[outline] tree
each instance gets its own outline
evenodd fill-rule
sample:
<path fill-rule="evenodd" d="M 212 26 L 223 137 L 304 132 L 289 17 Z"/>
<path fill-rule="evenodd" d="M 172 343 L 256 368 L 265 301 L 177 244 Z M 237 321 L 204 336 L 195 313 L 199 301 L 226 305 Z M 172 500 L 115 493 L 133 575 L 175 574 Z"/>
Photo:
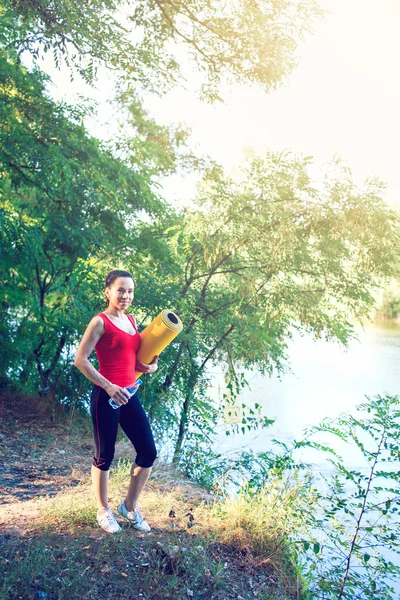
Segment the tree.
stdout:
<path fill-rule="evenodd" d="M 220 0 L 190 0 L 139 0 L 131 5 L 115 0 L 93 0 L 89 2 L 72 3 L 68 0 L 3 0 L 0 33 L 0 46 L 13 49 L 19 54 L 28 52 L 36 59 L 51 51 L 56 66 L 64 65 L 76 70 L 89 82 L 94 82 L 98 67 L 104 65 L 120 74 L 137 89 L 148 89 L 160 93 L 180 81 L 184 74 L 181 69 L 185 55 L 191 58 L 201 79 L 200 87 L 202 96 L 211 100 L 218 99 L 219 82 L 232 79 L 248 83 L 259 83 L 267 89 L 274 86 L 292 70 L 295 64 L 295 53 L 298 42 L 310 28 L 320 12 L 315 0 L 243 0 L 226 4 Z"/>
<path fill-rule="evenodd" d="M 0 366 L 3 374 L 16 376 L 47 393 L 67 379 L 62 372 L 82 323 L 94 305 L 95 294 L 91 277 L 111 253 L 116 259 L 123 243 L 129 253 L 134 249 L 136 213 L 140 211 L 155 214 L 164 207 L 154 191 L 155 175 L 172 173 L 179 163 L 198 167 L 200 161 L 186 150 L 187 132 L 178 127 L 174 130 L 160 127 L 150 119 L 137 99 L 138 90 L 149 88 L 161 92 L 179 79 L 179 66 L 169 49 L 172 41 L 183 41 L 204 73 L 203 94 L 215 100 L 218 83 L 228 75 L 240 80 L 274 85 L 294 66 L 293 57 L 297 41 L 318 11 L 313 0 L 292 4 L 282 1 L 256 5 L 245 3 L 231 8 L 221 21 L 221 3 L 211 4 L 202 0 L 188 3 L 150 1 L 138 3 L 123 16 L 120 3 L 113 0 L 95 0 L 89 3 L 73 4 L 69 2 L 4 0 L 1 4 L 0 43 L 1 94 L 2 98 L 0 144 L 2 211 L 2 243 L 4 262 L 2 305 L 9 318 L 0 331 L 9 350 Z M 36 60 L 41 58 L 50 51 L 57 67 L 67 64 L 73 77 L 76 71 L 90 83 L 95 82 L 97 66 L 103 65 L 120 75 L 120 101 L 126 108 L 132 136 L 123 135 L 112 145 L 102 144 L 87 135 L 83 123 L 90 109 L 83 104 L 74 108 L 52 102 L 45 93 L 47 78 L 36 69 L 31 73 L 21 65 L 21 55 L 28 53 Z M 84 308 L 79 302 L 82 292 L 86 302 Z M 241 41 L 236 36 L 240 27 Z M 128 236 L 133 244 L 125 244 Z"/>
<path fill-rule="evenodd" d="M 1 302 L 8 322 L 3 327 L 4 342 L 11 350 L 2 363 L 2 374 L 12 373 L 30 381 L 31 387 L 46 390 L 57 385 L 55 372 L 60 370 L 61 359 L 73 345 L 83 322 L 87 321 L 93 307 L 94 293 L 90 286 L 91 272 L 96 270 L 96 264 L 123 245 L 130 236 L 128 218 L 132 221 L 136 212 L 145 211 L 149 214 L 162 210 L 163 203 L 150 189 L 151 178 L 131 169 L 114 157 L 108 148 L 87 134 L 82 122 L 86 113 L 84 107 L 72 108 L 64 104 L 56 104 L 45 95 L 46 76 L 37 71 L 30 73 L 15 59 L 0 56 L 1 73 L 0 80 L 0 148 L 1 244 L 3 264 L 1 279 Z M 81 286 L 85 289 L 85 304 L 80 302 Z M 35 365 L 37 377 L 32 372 Z"/>
<path fill-rule="evenodd" d="M 174 462 L 178 461 L 183 451 L 186 438 L 197 427 L 203 434 L 215 426 L 216 412 L 204 396 L 204 382 L 210 362 L 226 362 L 231 385 L 241 388 L 238 374 L 245 368 L 256 368 L 264 372 L 284 367 L 286 344 L 294 329 L 347 343 L 353 334 L 353 323 L 368 315 L 373 303 L 372 293 L 383 279 L 394 272 L 399 241 L 397 219 L 382 199 L 384 189 L 378 181 L 369 181 L 362 191 L 352 182 L 350 170 L 339 164 L 327 176 L 323 190 L 314 188 L 308 173 L 311 158 L 295 158 L 287 153 L 268 153 L 265 159 L 253 160 L 238 183 L 231 180 L 215 169 L 205 181 L 195 209 L 171 217 L 170 222 L 143 227 L 140 236 L 142 251 L 148 249 L 148 262 L 158 254 L 163 257 L 158 266 L 141 270 L 138 285 L 152 301 L 157 296 L 177 311 L 186 327 L 169 355 L 168 374 L 158 389 L 165 392 L 172 386 L 171 411 L 176 410 L 176 396 L 180 398 L 177 416 Z M 256 418 L 254 412 L 243 416 L 243 427 L 254 427 Z"/>

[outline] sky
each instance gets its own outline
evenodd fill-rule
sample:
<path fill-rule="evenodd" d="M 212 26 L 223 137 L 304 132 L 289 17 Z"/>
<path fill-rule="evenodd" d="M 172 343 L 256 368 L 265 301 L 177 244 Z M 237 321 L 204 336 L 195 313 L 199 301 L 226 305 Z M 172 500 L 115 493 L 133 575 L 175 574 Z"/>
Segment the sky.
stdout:
<path fill-rule="evenodd" d="M 146 106 L 159 123 L 166 124 L 182 122 L 192 129 L 192 145 L 199 152 L 208 155 L 221 163 L 229 173 L 242 162 L 246 148 L 252 148 L 261 154 L 268 149 L 289 149 L 294 152 L 314 155 L 316 162 L 315 173 L 322 172 L 324 164 L 338 154 L 352 169 L 356 182 L 361 184 L 367 177 L 376 176 L 388 183 L 387 199 L 390 204 L 400 202 L 400 117 L 400 71 L 398 64 L 400 53 L 400 38 L 398 31 L 400 20 L 400 0 L 320 0 L 320 4 L 328 13 L 314 26 L 314 32 L 301 43 L 298 50 L 298 67 L 278 89 L 268 93 L 255 86 L 235 86 L 223 90 L 224 104 L 212 105 L 202 103 L 197 99 L 189 81 L 185 89 L 177 88 L 162 98 L 152 97 L 147 99 Z M 77 82 L 71 84 L 63 75 L 52 70 L 51 74 L 55 82 L 54 97 L 71 100 L 74 93 L 88 92 Z M 192 193 L 193 180 L 174 178 L 165 185 L 165 193 L 170 200 L 184 201 L 185 195 Z M 105 102 L 100 101 L 98 119 L 90 124 L 92 132 L 99 135 L 112 130 L 112 114 Z M 107 99 L 107 82 L 100 82 L 94 97 Z"/>

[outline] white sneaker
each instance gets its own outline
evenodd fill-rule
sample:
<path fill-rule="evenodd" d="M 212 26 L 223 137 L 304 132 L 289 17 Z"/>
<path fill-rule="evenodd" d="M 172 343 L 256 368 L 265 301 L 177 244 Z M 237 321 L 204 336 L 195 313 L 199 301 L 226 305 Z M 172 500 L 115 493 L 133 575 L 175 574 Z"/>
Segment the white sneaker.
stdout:
<path fill-rule="evenodd" d="M 106 509 L 106 511 L 99 515 L 98 513 L 96 518 L 101 528 L 108 533 L 114 534 L 122 530 L 114 515 L 111 509 Z"/>
<path fill-rule="evenodd" d="M 132 511 L 128 511 L 123 500 L 119 505 L 117 510 L 119 514 L 129 520 L 133 527 L 138 530 L 144 532 L 150 532 L 151 528 L 142 516 L 138 508 L 136 508 Z"/>

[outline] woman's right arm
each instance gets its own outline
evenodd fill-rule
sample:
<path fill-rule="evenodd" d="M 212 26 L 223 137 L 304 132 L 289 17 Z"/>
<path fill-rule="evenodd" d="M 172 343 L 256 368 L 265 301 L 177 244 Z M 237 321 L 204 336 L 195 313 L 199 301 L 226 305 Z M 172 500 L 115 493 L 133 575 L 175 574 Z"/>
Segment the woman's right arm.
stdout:
<path fill-rule="evenodd" d="M 91 363 L 88 359 L 94 348 L 104 332 L 104 324 L 101 317 L 95 315 L 89 324 L 78 347 L 73 364 L 92 382 L 105 390 L 107 394 L 115 400 L 118 405 L 127 403 L 129 398 L 129 393 L 121 387 L 113 384 L 103 376 L 99 372 Z"/>

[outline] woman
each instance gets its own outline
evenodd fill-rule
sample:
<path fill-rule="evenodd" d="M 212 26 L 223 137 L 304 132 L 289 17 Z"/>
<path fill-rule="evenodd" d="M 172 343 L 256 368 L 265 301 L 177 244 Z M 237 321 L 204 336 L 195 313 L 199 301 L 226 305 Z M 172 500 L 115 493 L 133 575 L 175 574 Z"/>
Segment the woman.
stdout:
<path fill-rule="evenodd" d="M 97 520 L 100 526 L 108 533 L 116 533 L 121 529 L 108 503 L 109 468 L 114 456 L 116 437 L 119 423 L 137 451 L 136 461 L 131 470 L 131 478 L 126 497 L 118 506 L 118 513 L 130 521 L 134 528 L 147 533 L 151 529 L 143 518 L 137 505 L 139 496 L 147 481 L 157 454 L 151 429 L 146 415 L 136 393 L 132 397 L 126 388 L 133 387 L 136 381 L 135 371 L 139 370 L 144 373 L 153 373 L 157 368 L 157 356 L 149 366 L 139 362 L 136 357 L 141 341 L 135 319 L 126 312 L 134 298 L 134 282 L 131 273 L 121 270 L 114 270 L 107 274 L 105 292 L 108 306 L 105 311 L 94 316 L 84 334 L 77 351 L 74 364 L 94 385 L 91 397 L 91 409 L 95 446 L 92 468 L 92 482 L 98 505 Z M 97 371 L 88 359 L 95 348 L 100 367 Z M 117 406 L 116 410 L 109 402 L 111 398 Z"/>

